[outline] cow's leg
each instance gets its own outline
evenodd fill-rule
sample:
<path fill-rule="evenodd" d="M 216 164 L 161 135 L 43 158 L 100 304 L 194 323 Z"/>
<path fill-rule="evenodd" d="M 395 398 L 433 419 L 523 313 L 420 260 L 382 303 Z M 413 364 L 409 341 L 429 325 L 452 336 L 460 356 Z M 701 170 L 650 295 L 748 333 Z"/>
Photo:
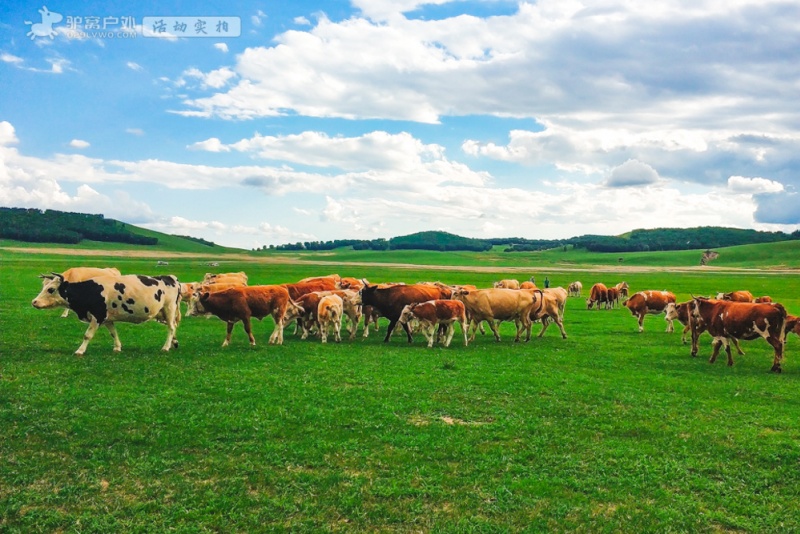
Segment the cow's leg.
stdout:
<path fill-rule="evenodd" d="M 645 316 L 645 314 L 644 313 L 640 313 L 638 317 L 638 328 L 640 333 L 642 333 L 644 329 L 643 327 L 643 323 Z"/>
<path fill-rule="evenodd" d="M 121 352 L 121 343 L 117 332 L 114 323 L 110 322 L 104 323 L 110 334 L 114 342 L 114 346 L 113 351 L 116 352 Z"/>
<path fill-rule="evenodd" d="M 64 318 L 68 317 L 70 310 L 70 308 L 66 308 L 63 313 L 62 313 L 60 317 L 63 318 Z"/>
<path fill-rule="evenodd" d="M 739 355 L 745 355 L 745 353 L 741 348 L 739 342 L 739 340 L 735 338 L 731 338 L 731 340 L 735 346 Z"/>
<path fill-rule="evenodd" d="M 720 348 L 723 344 L 722 338 L 715 338 L 712 342 L 712 354 L 708 362 L 714 364 L 716 360 L 719 353 Z"/>
<path fill-rule="evenodd" d="M 468 339 L 467 330 L 468 326 L 464 325 L 466 321 L 462 320 L 457 321 L 459 322 L 462 332 L 464 340 L 464 346 L 467 347 L 468 345 Z"/>
<path fill-rule="evenodd" d="M 165 323 L 168 329 L 168 334 L 164 346 L 162 347 L 162 351 L 169 351 L 173 346 L 177 346 L 176 332 L 178 324 L 180 320 L 180 309 L 177 302 L 174 307 L 168 307 L 165 304 L 164 313 Z"/>
<path fill-rule="evenodd" d="M 734 361 L 732 357 L 732 353 L 730 345 L 730 343 L 727 339 L 724 344 L 726 352 L 727 358 L 727 364 L 729 367 L 734 365 Z"/>
<path fill-rule="evenodd" d="M 543 318 L 542 316 L 542 328 L 539 334 L 538 335 L 539 338 L 543 337 L 546 331 L 549 326 L 549 318 L 548 316 L 544 316 Z"/>
<path fill-rule="evenodd" d="M 227 346 L 230 342 L 231 336 L 235 323 L 235 322 L 231 321 L 227 321 L 227 328 L 226 337 L 222 345 L 223 347 Z"/>
<path fill-rule="evenodd" d="M 334 338 L 337 343 L 341 342 L 341 318 L 339 318 L 334 322 L 333 326 L 334 332 Z"/>
<path fill-rule="evenodd" d="M 674 328 L 673 321 L 671 320 L 667 320 L 668 325 L 666 330 L 668 333 L 672 333 L 674 332 Z"/>
<path fill-rule="evenodd" d="M 388 327 L 387 328 L 387 332 L 385 336 L 384 341 L 385 343 L 389 341 L 394 330 L 398 322 L 398 319 L 390 319 L 390 322 Z M 408 326 L 404 324 L 404 327 L 408 333 Z M 410 333 L 409 336 L 410 338 Z"/>
<path fill-rule="evenodd" d="M 323 343 L 327 343 L 327 340 L 328 326 L 327 322 L 324 323 L 320 322 L 319 325 L 320 325 L 319 332 L 321 338 L 321 342 Z"/>
<path fill-rule="evenodd" d="M 778 335 L 766 337 L 766 341 L 775 349 L 773 365 L 771 369 L 772 372 L 780 373 L 782 372 L 781 363 L 783 357 L 783 353 L 785 345 L 785 338 L 778 334 Z"/>
<path fill-rule="evenodd" d="M 682 335 L 681 340 L 682 344 L 686 344 L 686 338 L 687 332 L 691 332 L 691 326 L 687 324 L 684 328 L 682 332 Z M 738 342 L 737 344 L 737 349 L 738 347 Z"/>
<path fill-rule="evenodd" d="M 434 335 L 438 335 L 436 323 L 429 323 L 431 324 L 421 325 L 421 329 L 426 339 L 428 348 L 432 348 L 434 343 Z"/>
<path fill-rule="evenodd" d="M 487 321 L 493 334 L 494 334 L 496 342 L 500 342 L 501 340 L 499 334 L 497 325 L 494 320 L 489 320 Z"/>
<path fill-rule="evenodd" d="M 94 336 L 99 326 L 99 325 L 93 317 L 84 335 L 83 341 L 79 348 L 75 352 L 75 354 L 80 356 L 84 354 L 87 347 L 89 343 Z"/>
<path fill-rule="evenodd" d="M 562 335 L 562 339 L 567 339 L 567 335 L 563 326 L 563 317 L 554 320 L 559 328 Z"/>
<path fill-rule="evenodd" d="M 255 346 L 256 344 L 255 339 L 252 332 L 251 319 L 249 316 L 245 316 L 242 321 L 245 330 L 248 336 L 251 346 Z"/>
<path fill-rule="evenodd" d="M 447 325 L 445 341 L 444 340 L 444 345 L 445 347 L 449 347 L 451 343 L 452 339 L 454 335 L 455 327 L 454 322 L 452 322 Z"/>

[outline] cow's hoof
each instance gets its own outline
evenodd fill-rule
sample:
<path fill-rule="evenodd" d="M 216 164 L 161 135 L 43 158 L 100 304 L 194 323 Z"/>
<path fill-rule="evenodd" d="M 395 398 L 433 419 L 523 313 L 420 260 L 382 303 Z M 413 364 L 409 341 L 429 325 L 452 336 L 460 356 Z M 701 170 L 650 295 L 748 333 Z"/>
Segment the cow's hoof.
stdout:
<path fill-rule="evenodd" d="M 780 365 L 778 364 L 772 366 L 771 371 L 772 372 L 778 373 L 782 373 L 782 369 Z"/>

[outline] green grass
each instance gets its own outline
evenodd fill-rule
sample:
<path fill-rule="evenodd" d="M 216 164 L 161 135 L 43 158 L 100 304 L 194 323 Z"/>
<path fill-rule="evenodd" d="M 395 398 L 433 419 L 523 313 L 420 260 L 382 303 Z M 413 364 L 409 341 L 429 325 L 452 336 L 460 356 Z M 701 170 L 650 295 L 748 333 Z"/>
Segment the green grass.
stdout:
<path fill-rule="evenodd" d="M 60 319 L 58 310 L 37 311 L 29 305 L 41 286 L 36 274 L 77 264 L 107 265 L 109 260 L 1 253 L 0 282 L 0 532 L 79 531 L 83 532 L 422 531 L 453 532 L 539 531 L 632 532 L 795 531 L 800 529 L 800 427 L 797 414 L 800 403 L 800 338 L 790 337 L 782 376 L 769 373 L 772 353 L 764 341 L 745 342 L 733 368 L 708 364 L 708 336 L 695 359 L 659 317 L 647 317 L 642 335 L 627 310 L 587 311 L 581 298 L 568 300 L 565 325 L 570 338 L 562 340 L 553 326 L 543 339 L 514 345 L 511 326 L 503 325 L 501 344 L 480 336 L 472 346 L 427 349 L 420 335 L 410 347 L 399 337 L 384 345 L 378 336 L 325 346 L 286 335 L 285 346 L 267 346 L 272 320 L 254 324 L 258 346 L 250 347 L 239 324 L 229 348 L 221 349 L 225 326 L 216 319 L 183 318 L 178 351 L 159 353 L 167 332 L 162 324 L 119 325 L 124 352 L 114 355 L 108 332 L 99 331 L 83 358 L 72 356 L 86 327 L 74 318 Z M 556 286 L 579 278 L 583 283 L 628 281 L 633 289 L 671 289 L 680 297 L 743 288 L 781 300 L 793 314 L 800 312 L 800 285 L 796 276 L 761 273 L 624 273 L 561 272 L 554 268 L 546 272 Z M 330 272 L 379 280 L 438 280 L 486 285 L 503 273 L 347 266 L 277 265 L 230 261 L 224 268 L 247 271 L 253 283 L 278 283 Z M 198 279 L 207 269 L 201 260 L 178 259 L 168 268 L 184 280 Z M 153 260 L 112 258 L 123 272 L 154 273 Z M 467 263 L 469 255 L 420 255 L 440 262 Z"/>

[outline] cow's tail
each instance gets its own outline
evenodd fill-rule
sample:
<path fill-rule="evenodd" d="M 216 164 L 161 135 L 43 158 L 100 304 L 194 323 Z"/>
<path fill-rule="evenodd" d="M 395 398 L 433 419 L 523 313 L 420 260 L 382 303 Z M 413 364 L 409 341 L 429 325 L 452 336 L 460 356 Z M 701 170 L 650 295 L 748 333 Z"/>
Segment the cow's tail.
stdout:
<path fill-rule="evenodd" d="M 539 307 L 534 312 L 533 308 L 529 314 L 529 316 L 536 317 L 542 309 L 544 305 L 544 294 L 542 290 L 537 288 L 534 292 L 539 294 Z"/>

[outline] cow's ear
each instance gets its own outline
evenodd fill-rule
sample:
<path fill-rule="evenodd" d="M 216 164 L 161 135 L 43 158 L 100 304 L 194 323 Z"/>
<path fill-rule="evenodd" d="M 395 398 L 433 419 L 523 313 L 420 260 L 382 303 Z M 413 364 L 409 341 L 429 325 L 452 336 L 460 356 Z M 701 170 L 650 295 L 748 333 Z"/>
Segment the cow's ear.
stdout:
<path fill-rule="evenodd" d="M 64 281 L 64 277 L 60 273 L 52 272 L 51 274 L 55 277 L 59 279 L 62 283 Z"/>
<path fill-rule="evenodd" d="M 56 277 L 52 276 L 54 275 L 41 274 L 40 273 L 39 278 L 51 280 Z"/>

